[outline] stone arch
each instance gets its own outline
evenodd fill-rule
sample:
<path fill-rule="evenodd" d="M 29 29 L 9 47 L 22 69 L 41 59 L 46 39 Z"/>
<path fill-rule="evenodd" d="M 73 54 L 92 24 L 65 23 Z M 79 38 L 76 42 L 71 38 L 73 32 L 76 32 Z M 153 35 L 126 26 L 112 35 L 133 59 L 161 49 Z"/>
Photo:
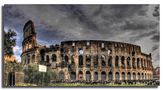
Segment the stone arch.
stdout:
<path fill-rule="evenodd" d="M 89 67 L 91 66 L 91 56 L 90 55 L 86 55 L 86 66 Z"/>
<path fill-rule="evenodd" d="M 66 63 L 68 63 L 69 58 L 66 54 L 64 57 Z"/>
<path fill-rule="evenodd" d="M 125 57 L 123 55 L 121 58 L 121 64 L 122 68 L 125 68 Z"/>
<path fill-rule="evenodd" d="M 116 78 L 116 80 L 120 80 L 120 76 L 119 72 L 116 72 L 115 76 Z"/>
<path fill-rule="evenodd" d="M 117 55 L 115 58 L 115 67 L 118 68 L 119 66 L 119 57 Z"/>
<path fill-rule="evenodd" d="M 137 58 L 137 67 L 140 68 L 140 60 L 141 59 Z"/>
<path fill-rule="evenodd" d="M 122 72 L 122 80 L 125 80 L 125 72 Z"/>
<path fill-rule="evenodd" d="M 113 80 L 113 73 L 110 71 L 108 75 L 109 75 L 109 80 Z"/>
<path fill-rule="evenodd" d="M 130 57 L 128 57 L 127 60 L 127 68 L 130 69 L 131 65 L 130 61 Z"/>
<path fill-rule="evenodd" d="M 133 69 L 136 69 L 135 60 L 135 58 L 132 58 L 132 61 Z"/>
<path fill-rule="evenodd" d="M 86 71 L 86 81 L 90 81 L 91 79 L 91 75 L 90 71 Z"/>
<path fill-rule="evenodd" d="M 81 67 L 83 64 L 83 56 L 81 55 L 79 55 L 79 66 Z"/>
<path fill-rule="evenodd" d="M 64 80 L 64 78 L 65 76 L 63 71 L 60 71 L 59 74 L 59 80 Z"/>
<path fill-rule="evenodd" d="M 51 58 L 52 62 L 56 62 L 57 58 L 56 54 L 52 54 Z"/>
<path fill-rule="evenodd" d="M 49 55 L 46 55 L 46 61 L 48 64 L 50 60 L 49 59 Z"/>
<path fill-rule="evenodd" d="M 106 60 L 105 62 L 106 58 L 105 60 L 105 55 L 101 55 L 101 65 L 102 67 L 106 66 Z"/>
<path fill-rule="evenodd" d="M 98 67 L 98 55 L 94 55 L 93 57 L 94 67 Z"/>
<path fill-rule="evenodd" d="M 147 80 L 147 76 L 145 72 L 145 80 Z"/>
<path fill-rule="evenodd" d="M 94 81 L 97 81 L 98 79 L 98 72 L 95 72 L 94 75 Z"/>
<path fill-rule="evenodd" d="M 36 62 L 35 61 L 35 55 L 33 53 L 32 58 L 32 63 Z"/>
<path fill-rule="evenodd" d="M 112 56 L 109 56 L 108 62 L 108 66 L 111 67 L 112 67 Z"/>
<path fill-rule="evenodd" d="M 133 80 L 136 80 L 136 74 L 137 73 L 133 72 Z"/>
<path fill-rule="evenodd" d="M 83 80 L 83 72 L 81 71 L 79 71 L 78 76 L 78 80 Z"/>
<path fill-rule="evenodd" d="M 131 73 L 129 72 L 128 71 L 127 76 L 128 80 L 131 80 Z"/>
<path fill-rule="evenodd" d="M 71 80 L 76 80 L 76 72 L 71 72 Z"/>
<path fill-rule="evenodd" d="M 27 54 L 25 60 L 25 64 L 29 64 L 30 62 L 30 56 L 31 55 Z"/>
<path fill-rule="evenodd" d="M 107 72 L 103 71 L 101 73 L 101 80 L 105 81 L 106 79 L 106 73 Z"/>

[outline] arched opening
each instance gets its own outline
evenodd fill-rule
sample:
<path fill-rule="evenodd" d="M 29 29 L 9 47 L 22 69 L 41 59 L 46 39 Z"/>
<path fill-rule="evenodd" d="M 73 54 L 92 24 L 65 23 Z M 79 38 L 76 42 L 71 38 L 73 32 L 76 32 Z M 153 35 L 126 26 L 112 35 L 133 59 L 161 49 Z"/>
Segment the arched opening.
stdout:
<path fill-rule="evenodd" d="M 123 70 L 125 67 L 125 57 L 123 55 L 121 58 L 121 63 Z"/>
<path fill-rule="evenodd" d="M 97 81 L 98 79 L 98 72 L 95 72 L 94 75 L 94 81 Z"/>
<path fill-rule="evenodd" d="M 135 58 L 133 58 L 132 61 L 133 69 L 136 69 L 135 60 Z"/>
<path fill-rule="evenodd" d="M 66 54 L 64 58 L 65 59 L 65 63 L 68 63 L 69 58 L 68 57 Z"/>
<path fill-rule="evenodd" d="M 136 74 L 137 73 L 133 72 L 133 80 L 136 80 Z"/>
<path fill-rule="evenodd" d="M 131 80 L 131 75 L 129 71 L 127 74 L 128 80 Z"/>
<path fill-rule="evenodd" d="M 142 80 L 144 80 L 144 73 L 142 73 Z"/>
<path fill-rule="evenodd" d="M 81 55 L 79 55 L 79 67 L 82 67 L 83 65 L 83 56 Z"/>
<path fill-rule="evenodd" d="M 79 71 L 78 77 L 79 79 L 77 80 L 83 80 L 83 72 L 81 71 Z"/>
<path fill-rule="evenodd" d="M 71 72 L 71 80 L 76 80 L 76 73 L 75 72 Z"/>
<path fill-rule="evenodd" d="M 71 67 L 74 68 L 75 66 L 74 55 L 72 55 L 71 58 Z"/>
<path fill-rule="evenodd" d="M 30 62 L 30 57 L 29 53 L 26 57 L 26 64 L 29 64 Z"/>
<path fill-rule="evenodd" d="M 144 68 L 144 61 L 145 60 L 141 59 L 141 66 L 143 70 Z"/>
<path fill-rule="evenodd" d="M 32 55 L 32 63 L 36 62 L 35 61 L 35 55 Z"/>
<path fill-rule="evenodd" d="M 94 67 L 98 67 L 98 55 L 94 55 L 93 57 Z"/>
<path fill-rule="evenodd" d="M 90 81 L 91 79 L 91 75 L 89 71 L 86 71 L 86 81 Z"/>
<path fill-rule="evenodd" d="M 108 65 L 111 69 L 112 65 L 112 56 L 109 56 L 108 63 Z"/>
<path fill-rule="evenodd" d="M 104 70 L 101 74 L 101 80 L 105 81 L 106 79 L 106 72 Z"/>
<path fill-rule="evenodd" d="M 129 70 L 131 66 L 130 61 L 130 57 L 128 57 L 127 60 L 127 67 Z"/>
<path fill-rule="evenodd" d="M 140 61 L 138 57 L 137 60 L 137 67 L 140 68 Z"/>
<path fill-rule="evenodd" d="M 8 77 L 8 86 L 15 86 L 15 73 L 13 72 L 9 72 Z"/>
<path fill-rule="evenodd" d="M 46 55 L 46 60 L 48 64 L 49 62 L 49 57 L 50 56 Z"/>
<path fill-rule="evenodd" d="M 138 73 L 138 80 L 140 80 L 140 73 Z"/>
<path fill-rule="evenodd" d="M 52 62 L 56 62 L 57 56 L 54 54 L 52 54 L 52 58 L 51 56 Z"/>
<path fill-rule="evenodd" d="M 147 76 L 145 72 L 145 80 L 147 80 Z"/>
<path fill-rule="evenodd" d="M 86 55 L 86 67 L 88 67 L 88 69 L 91 65 L 91 56 L 90 55 Z"/>
<path fill-rule="evenodd" d="M 116 80 L 120 80 L 120 76 L 119 72 L 116 72 Z"/>
<path fill-rule="evenodd" d="M 59 73 L 59 80 L 64 80 L 64 73 L 65 72 L 61 71 Z"/>
<path fill-rule="evenodd" d="M 122 80 L 125 80 L 125 74 L 126 73 L 122 72 Z"/>
<path fill-rule="evenodd" d="M 115 67 L 118 68 L 119 66 L 119 57 L 117 55 L 115 58 Z"/>
<path fill-rule="evenodd" d="M 113 80 L 113 73 L 111 72 L 109 72 L 109 80 Z"/>
<path fill-rule="evenodd" d="M 101 63 L 102 67 L 105 67 L 106 66 L 105 55 L 102 55 L 101 58 Z"/>

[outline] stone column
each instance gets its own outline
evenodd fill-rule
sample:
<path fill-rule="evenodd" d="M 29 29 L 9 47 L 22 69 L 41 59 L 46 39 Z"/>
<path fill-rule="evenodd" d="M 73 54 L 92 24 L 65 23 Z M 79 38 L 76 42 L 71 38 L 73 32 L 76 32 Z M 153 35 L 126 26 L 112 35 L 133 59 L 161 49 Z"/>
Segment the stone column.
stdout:
<path fill-rule="evenodd" d="M 78 80 L 79 76 L 78 75 L 79 71 L 77 67 L 76 72 L 76 80 Z"/>
<path fill-rule="evenodd" d="M 94 78 L 94 72 L 93 71 L 89 72 L 91 73 L 91 79 L 93 82 Z"/>
<path fill-rule="evenodd" d="M 122 72 L 120 70 L 119 74 L 120 76 L 120 80 L 122 80 Z"/>
<path fill-rule="evenodd" d="M 98 80 L 101 80 L 101 73 L 102 72 L 98 71 Z"/>

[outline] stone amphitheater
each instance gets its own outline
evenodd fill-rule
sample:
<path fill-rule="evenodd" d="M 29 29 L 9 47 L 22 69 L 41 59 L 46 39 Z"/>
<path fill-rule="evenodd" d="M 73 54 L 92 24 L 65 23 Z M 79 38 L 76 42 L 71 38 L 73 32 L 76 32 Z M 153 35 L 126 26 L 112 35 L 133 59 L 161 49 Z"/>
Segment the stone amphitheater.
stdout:
<path fill-rule="evenodd" d="M 92 81 L 96 81 L 101 80 L 105 81 L 130 80 L 151 80 L 153 77 L 153 70 L 151 54 L 146 54 L 141 51 L 141 47 L 137 45 L 121 42 L 110 41 L 98 40 L 78 40 L 62 41 L 60 44 L 52 45 L 48 47 L 38 44 L 37 41 L 36 33 L 35 31 L 34 24 L 30 19 L 25 25 L 23 29 L 23 34 L 22 51 L 21 58 L 22 64 L 26 65 L 33 64 L 31 63 L 41 64 L 45 65 L 55 71 L 60 76 L 59 79 L 62 80 L 75 80 Z"/>

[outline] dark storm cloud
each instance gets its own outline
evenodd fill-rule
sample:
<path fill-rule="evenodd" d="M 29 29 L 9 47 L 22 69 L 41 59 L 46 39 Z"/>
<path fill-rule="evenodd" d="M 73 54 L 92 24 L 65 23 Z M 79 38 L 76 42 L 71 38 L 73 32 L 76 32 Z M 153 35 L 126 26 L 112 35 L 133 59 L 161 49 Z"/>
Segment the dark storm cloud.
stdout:
<path fill-rule="evenodd" d="M 159 32 L 158 34 L 157 34 L 153 36 L 152 36 L 151 40 L 153 40 L 155 42 L 159 42 L 160 38 Z"/>
<path fill-rule="evenodd" d="M 139 22 L 135 21 L 131 21 L 133 20 L 129 21 L 125 21 L 125 25 L 123 26 L 123 30 L 147 30 L 157 28 L 155 27 L 159 24 L 156 22 L 152 22 L 142 23 L 142 21 L 137 21 Z"/>
<path fill-rule="evenodd" d="M 158 32 L 156 31 L 152 31 L 150 32 L 146 33 L 148 32 L 139 34 L 136 36 L 131 37 L 131 39 L 130 40 L 135 42 L 136 41 L 146 37 L 148 37 L 155 34 L 156 33 Z"/>
<path fill-rule="evenodd" d="M 32 20 L 34 23 L 38 41 L 41 44 L 48 45 L 58 43 L 65 40 L 80 40 L 84 39 L 89 40 L 91 39 L 96 40 L 94 39 L 102 40 L 100 39 L 107 40 L 112 40 L 124 42 L 128 42 L 142 46 L 144 52 L 148 53 L 152 52 L 153 59 L 158 61 L 159 53 L 159 39 L 159 21 L 153 17 L 153 10 L 155 5 L 6 5 L 3 9 L 3 13 L 4 27 L 8 28 L 12 28 L 18 32 L 19 34 L 18 38 L 21 38 L 17 42 L 17 46 L 21 46 L 22 38 L 22 30 L 24 25 L 28 20 Z M 18 52 L 21 48 L 17 47 Z M 17 53 L 17 55 L 21 53 L 19 52 Z M 159 65 L 157 62 L 155 65 Z"/>

